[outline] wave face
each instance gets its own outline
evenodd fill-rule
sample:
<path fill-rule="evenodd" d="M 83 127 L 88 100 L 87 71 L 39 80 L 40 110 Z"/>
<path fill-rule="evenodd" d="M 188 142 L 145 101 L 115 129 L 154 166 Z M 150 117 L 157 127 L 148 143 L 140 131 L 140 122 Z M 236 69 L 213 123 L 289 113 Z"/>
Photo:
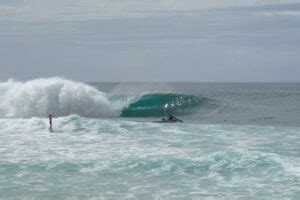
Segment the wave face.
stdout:
<path fill-rule="evenodd" d="M 76 114 L 87 117 L 97 117 L 112 116 L 113 112 L 107 99 L 106 94 L 98 90 L 91 86 L 81 83 L 68 80 L 61 78 L 45 78 L 43 79 L 37 79 L 25 82 L 19 82 L 11 80 L 0 83 L 0 117 L 3 118 L 9 117 L 11 118 L 22 117 L 26 118 L 31 117 L 45 117 L 48 113 L 52 113 L 56 116 L 66 116 L 72 114 Z"/>
<path fill-rule="evenodd" d="M 123 117 L 152 117 L 163 116 L 167 113 L 173 113 L 178 115 L 182 115 L 189 114 L 193 113 L 193 109 L 204 104 L 209 102 L 211 100 L 207 98 L 201 98 L 191 95 L 180 94 L 170 93 L 155 93 L 151 94 L 146 94 L 136 99 L 125 108 L 122 110 L 121 115 Z M 164 108 L 167 104 L 169 108 Z"/>

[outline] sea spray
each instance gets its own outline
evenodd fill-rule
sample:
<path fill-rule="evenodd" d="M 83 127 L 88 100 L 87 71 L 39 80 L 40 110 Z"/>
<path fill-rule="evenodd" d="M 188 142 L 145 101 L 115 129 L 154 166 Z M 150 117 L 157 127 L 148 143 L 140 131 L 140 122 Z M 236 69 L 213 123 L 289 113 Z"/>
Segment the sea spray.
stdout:
<path fill-rule="evenodd" d="M 7 117 L 14 118 L 22 117 L 26 118 L 33 117 L 45 117 L 48 113 L 52 113 L 56 116 L 66 116 L 72 114 L 76 114 L 87 117 L 102 117 L 113 116 L 114 114 L 105 93 L 102 92 L 93 87 L 86 84 L 61 78 L 42 78 L 23 82 L 8 80 L 10 81 L 0 83 L 0 117 L 3 118 Z"/>

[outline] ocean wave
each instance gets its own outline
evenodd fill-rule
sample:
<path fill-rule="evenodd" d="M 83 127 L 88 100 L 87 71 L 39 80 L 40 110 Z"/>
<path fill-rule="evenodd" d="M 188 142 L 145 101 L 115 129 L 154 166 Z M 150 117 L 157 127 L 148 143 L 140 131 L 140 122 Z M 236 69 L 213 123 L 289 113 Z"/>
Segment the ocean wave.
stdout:
<path fill-rule="evenodd" d="M 177 115 L 185 115 L 195 113 L 195 108 L 208 104 L 214 101 L 213 99 L 191 95 L 172 93 L 148 93 L 150 94 L 145 94 L 139 97 L 132 100 L 121 112 L 121 117 L 154 117 L 163 116 L 167 113 L 173 113 Z"/>
<path fill-rule="evenodd" d="M 55 116 L 65 116 L 73 114 L 77 114 L 81 116 L 90 117 L 100 117 L 113 116 L 114 112 L 110 105 L 105 93 L 102 92 L 93 87 L 86 84 L 61 78 L 43 78 L 22 82 L 10 80 L 9 81 L 0 83 L 0 117 L 5 118 L 9 117 L 14 118 L 22 117 L 26 118 L 33 117 L 45 117 L 48 113 L 52 113 Z"/>
<path fill-rule="evenodd" d="M 84 83 L 69 80 L 62 78 L 55 77 L 51 78 L 44 78 L 36 79 L 24 82 L 16 81 L 11 79 L 6 82 L 0 82 L 0 118 L 19 118 L 46 117 L 50 112 L 56 117 L 74 115 L 93 118 L 119 116 L 122 117 L 156 117 L 165 115 L 167 113 L 173 113 L 177 115 L 189 115 L 197 112 L 197 108 L 204 107 L 208 107 L 216 102 L 212 99 L 192 95 L 173 93 L 164 93 L 150 92 L 133 95 L 117 95 L 119 94 L 110 95 L 100 91 L 94 87 Z"/>

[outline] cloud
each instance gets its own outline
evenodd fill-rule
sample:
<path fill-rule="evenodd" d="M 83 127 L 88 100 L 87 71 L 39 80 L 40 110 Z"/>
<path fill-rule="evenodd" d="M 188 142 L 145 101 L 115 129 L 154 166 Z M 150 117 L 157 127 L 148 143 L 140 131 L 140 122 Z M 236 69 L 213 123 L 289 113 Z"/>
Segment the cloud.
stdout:
<path fill-rule="evenodd" d="M 264 12 L 262 13 L 266 16 L 289 16 L 294 17 L 292 16 L 296 17 L 300 16 L 300 10 L 298 11 L 278 11 L 268 12 Z"/>
<path fill-rule="evenodd" d="M 89 20 L 106 19 L 142 18 L 150 16 L 150 13 L 145 11 L 161 11 L 165 10 L 178 11 L 201 10 L 219 8 L 264 5 L 279 3 L 283 2 L 279 0 L 266 0 L 262 1 L 252 0 L 212 0 L 208 1 L 190 0 L 183 1 L 181 0 L 153 0 L 149 1 L 143 0 L 125 0 L 127 1 L 118 0 L 50 0 L 0 0 L 0 20 L 4 21 L 79 21 Z M 297 1 L 291 0 L 286 0 L 285 3 L 292 3 Z"/>
<path fill-rule="evenodd" d="M 290 80 L 297 80 L 300 68 L 299 52 L 300 54 L 299 41 L 300 32 L 299 23 L 299 15 L 300 5 L 294 1 L 216 0 L 207 1 L 191 0 L 182 1 L 176 0 L 65 0 L 30 0 L 9 2 L 0 0 L 0 67 L 1 71 L 0 78 L 18 77 L 26 79 L 38 77 L 59 75 L 81 80 L 108 81 L 176 81 L 180 80 L 207 81 L 261 81 L 267 79 L 271 81 Z M 286 77 L 281 78 L 283 72 L 287 73 Z"/>

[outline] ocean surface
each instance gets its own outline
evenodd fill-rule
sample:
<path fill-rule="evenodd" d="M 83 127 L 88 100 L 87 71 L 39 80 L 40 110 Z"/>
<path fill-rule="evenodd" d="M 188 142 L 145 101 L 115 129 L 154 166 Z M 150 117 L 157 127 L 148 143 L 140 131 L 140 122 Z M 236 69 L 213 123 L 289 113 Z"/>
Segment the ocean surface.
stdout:
<path fill-rule="evenodd" d="M 300 83 L 83 83 L 60 78 L 47 78 L 23 82 L 12 80 L 0 83 L 0 199 L 300 199 Z M 173 114 L 185 123 L 153 123 L 169 113 Z M 53 130 L 49 130 L 47 117 L 50 112 L 54 115 Z"/>

